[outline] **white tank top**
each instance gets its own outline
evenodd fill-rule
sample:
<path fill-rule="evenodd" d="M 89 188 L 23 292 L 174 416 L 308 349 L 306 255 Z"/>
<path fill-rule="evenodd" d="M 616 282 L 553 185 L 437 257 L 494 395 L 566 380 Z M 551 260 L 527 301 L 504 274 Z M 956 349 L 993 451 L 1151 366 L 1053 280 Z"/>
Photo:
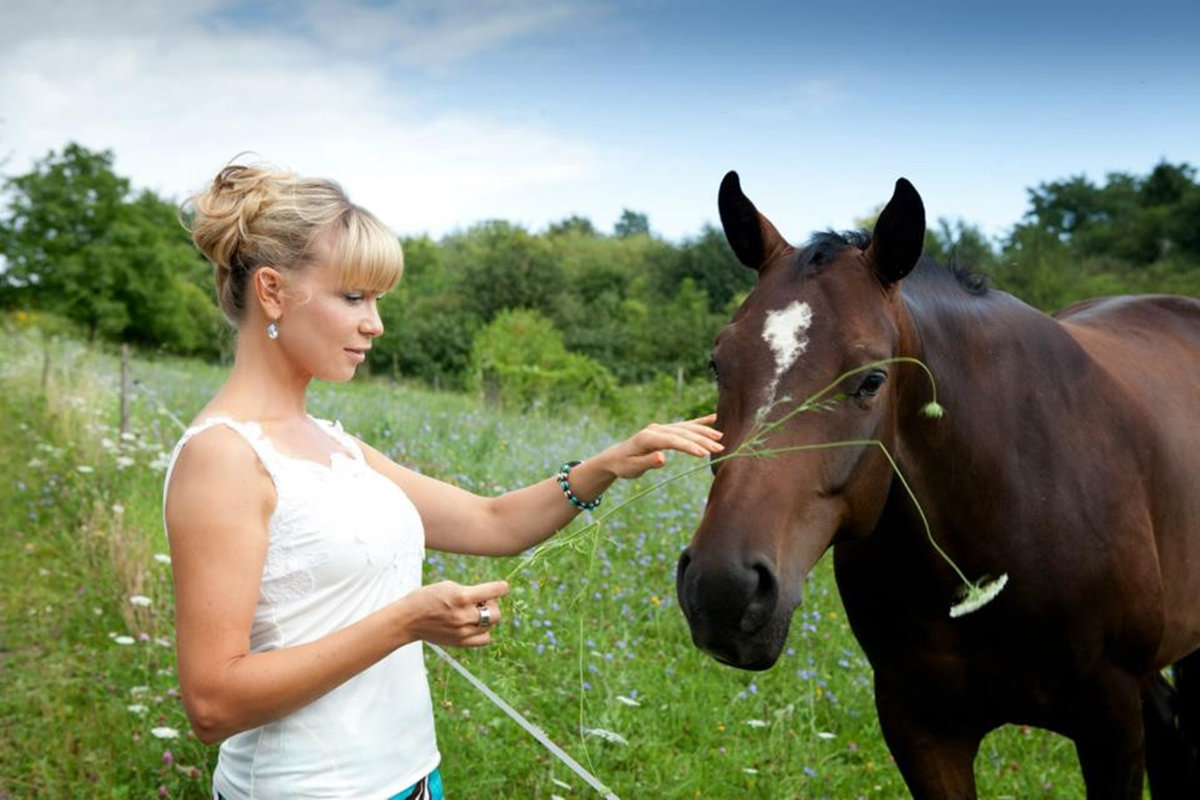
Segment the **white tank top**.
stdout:
<path fill-rule="evenodd" d="M 269 521 L 268 548 L 250 638 L 250 651 L 255 653 L 314 641 L 346 627 L 419 587 L 424 549 L 424 529 L 416 508 L 397 485 L 368 466 L 358 445 L 337 423 L 314 420 L 350 454 L 334 453 L 328 466 L 278 452 L 256 423 L 212 417 L 186 431 L 173 452 L 164 485 L 164 504 L 173 466 L 183 446 L 195 435 L 219 423 L 240 433 L 252 447 L 275 484 L 277 502 Z M 214 789 L 228 800 L 259 798 L 388 798 L 408 787 L 435 768 L 440 760 L 421 642 L 404 646 L 312 703 L 276 721 L 231 736 L 222 743 L 213 779 Z"/>

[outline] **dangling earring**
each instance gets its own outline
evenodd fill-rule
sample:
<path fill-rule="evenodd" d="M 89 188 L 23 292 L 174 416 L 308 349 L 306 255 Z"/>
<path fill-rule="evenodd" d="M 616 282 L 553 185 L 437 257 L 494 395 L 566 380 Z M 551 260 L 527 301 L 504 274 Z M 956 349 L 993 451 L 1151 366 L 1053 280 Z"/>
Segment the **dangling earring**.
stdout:
<path fill-rule="evenodd" d="M 277 322 L 273 320 L 267 325 L 266 332 L 269 339 L 274 340 L 278 338 L 279 332 Z"/>

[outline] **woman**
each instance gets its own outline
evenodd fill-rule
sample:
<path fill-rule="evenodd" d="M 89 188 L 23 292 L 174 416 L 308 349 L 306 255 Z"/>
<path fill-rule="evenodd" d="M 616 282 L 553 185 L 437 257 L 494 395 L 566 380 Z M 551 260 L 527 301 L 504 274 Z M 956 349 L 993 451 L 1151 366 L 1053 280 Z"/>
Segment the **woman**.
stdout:
<path fill-rule="evenodd" d="M 664 449 L 705 456 L 722 451 L 711 417 L 647 429 L 583 462 L 564 466 L 557 476 L 495 498 L 481 497 L 406 469 L 331 424 L 306 414 L 306 390 L 311 380 L 348 381 L 383 327 L 375 303 L 399 281 L 403 261 L 398 241 L 373 215 L 351 204 L 336 183 L 253 166 L 228 166 L 189 203 L 194 242 L 213 264 L 220 306 L 238 332 L 235 362 L 227 381 L 199 414 L 176 448 L 165 484 L 164 506 L 176 592 L 179 677 L 189 721 L 203 742 L 222 742 L 213 793 L 227 800 L 262 797 L 440 798 L 439 754 L 420 642 L 463 647 L 487 646 L 508 586 L 503 580 L 465 587 L 448 581 L 421 587 L 423 547 L 470 554 L 513 555 L 545 540 L 594 502 L 617 477 L 632 478 L 665 463 Z"/>

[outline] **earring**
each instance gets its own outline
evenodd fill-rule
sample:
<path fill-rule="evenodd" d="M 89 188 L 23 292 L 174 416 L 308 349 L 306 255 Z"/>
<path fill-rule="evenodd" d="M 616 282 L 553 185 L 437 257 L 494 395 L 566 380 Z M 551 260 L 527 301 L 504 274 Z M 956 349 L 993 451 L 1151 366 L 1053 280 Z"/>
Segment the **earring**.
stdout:
<path fill-rule="evenodd" d="M 269 339 L 274 340 L 278 338 L 279 334 L 278 326 L 276 321 L 271 321 L 266 328 L 266 332 Z"/>

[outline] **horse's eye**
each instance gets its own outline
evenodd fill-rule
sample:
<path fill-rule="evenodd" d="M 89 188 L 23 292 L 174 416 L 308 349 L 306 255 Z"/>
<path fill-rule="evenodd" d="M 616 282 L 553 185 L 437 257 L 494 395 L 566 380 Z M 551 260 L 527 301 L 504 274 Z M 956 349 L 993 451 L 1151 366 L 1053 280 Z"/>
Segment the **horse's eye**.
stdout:
<path fill-rule="evenodd" d="M 881 371 L 873 371 L 866 376 L 855 393 L 855 397 L 872 397 L 876 395 L 885 382 L 887 376 L 885 372 Z"/>

